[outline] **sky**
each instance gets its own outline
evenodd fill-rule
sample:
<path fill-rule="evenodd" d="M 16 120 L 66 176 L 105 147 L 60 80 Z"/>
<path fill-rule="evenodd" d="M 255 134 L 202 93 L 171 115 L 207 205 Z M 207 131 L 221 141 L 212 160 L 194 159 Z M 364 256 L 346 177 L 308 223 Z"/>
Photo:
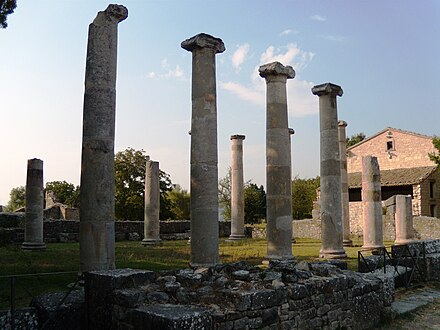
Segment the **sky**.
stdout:
<path fill-rule="evenodd" d="M 319 176 L 319 130 L 318 97 L 311 94 L 311 86 L 328 82 L 340 85 L 345 93 L 338 100 L 338 118 L 347 121 L 347 136 L 362 132 L 369 136 L 389 126 L 428 135 L 439 135 L 440 111 L 440 2 L 435 0 L 416 1 L 408 0 L 371 1 L 329 0 L 263 0 L 155 0 L 118 0 L 128 8 L 129 17 L 118 25 L 117 97 L 115 151 L 122 151 L 129 147 L 145 150 L 152 160 L 160 161 L 160 168 L 169 174 L 173 183 L 189 188 L 191 96 L 191 54 L 180 47 L 182 41 L 202 32 L 221 38 L 227 48 L 224 53 L 216 55 L 219 177 L 224 177 L 231 162 L 231 135 L 240 134 L 247 136 L 244 142 L 244 179 L 265 186 L 265 82 L 258 74 L 258 67 L 263 64 L 278 61 L 295 69 L 297 77 L 287 82 L 289 126 L 295 130 L 292 140 L 292 175 L 307 178 Z M 27 160 L 33 158 L 44 160 L 44 182 L 67 180 L 76 185 L 80 182 L 84 81 L 88 26 L 109 2 L 98 0 L 17 0 L 17 9 L 8 18 L 8 29 L 0 29 L 0 205 L 6 205 L 12 188 L 25 185 Z"/>

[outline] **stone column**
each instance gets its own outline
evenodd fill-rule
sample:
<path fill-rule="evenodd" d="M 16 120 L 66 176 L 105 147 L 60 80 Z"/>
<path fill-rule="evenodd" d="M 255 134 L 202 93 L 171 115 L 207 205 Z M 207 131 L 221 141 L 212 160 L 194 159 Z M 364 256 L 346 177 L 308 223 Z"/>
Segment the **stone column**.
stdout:
<path fill-rule="evenodd" d="M 384 247 L 383 240 L 382 217 L 381 192 L 380 173 L 378 161 L 376 157 L 371 156 L 362 157 L 362 192 L 363 226 L 363 250 L 374 250 Z"/>
<path fill-rule="evenodd" d="M 114 224 L 115 213 L 114 164 L 115 108 L 116 91 L 117 37 L 117 24 L 128 17 L 128 12 L 125 7 L 117 5 L 109 5 L 105 11 L 99 12 L 96 18 L 89 26 L 85 82 L 81 176 L 80 213 L 80 259 L 81 271 L 106 270 L 115 268 L 114 243 L 115 239 Z"/>
<path fill-rule="evenodd" d="M 314 86 L 312 89 L 313 94 L 319 96 L 320 139 L 320 185 L 321 189 L 320 198 L 320 210 L 322 230 L 322 246 L 320 252 L 320 257 L 327 258 L 343 258 L 347 256 L 343 247 L 342 228 L 341 191 L 341 177 L 339 153 L 338 134 L 337 104 L 336 97 L 342 96 L 343 92 L 342 87 L 329 83 Z"/>
<path fill-rule="evenodd" d="M 412 208 L 412 199 L 411 195 L 396 195 L 396 207 L 395 220 L 396 236 L 395 245 L 406 244 L 414 241 L 413 215 Z"/>
<path fill-rule="evenodd" d="M 222 40 L 203 33 L 181 42 L 181 47 L 188 51 L 192 52 L 192 110 L 191 133 L 191 160 L 190 171 L 191 183 L 190 187 L 191 197 L 191 250 L 190 265 L 195 266 L 208 266 L 220 263 L 218 246 L 219 238 L 218 209 L 218 165 L 217 142 L 217 115 L 216 92 L 216 75 L 215 54 L 224 52 L 225 48 Z"/>
<path fill-rule="evenodd" d="M 229 238 L 231 240 L 239 240 L 245 238 L 244 227 L 244 187 L 243 164 L 243 141 L 246 137 L 243 135 L 231 135 L 232 147 L 232 154 L 231 177 L 231 234 Z"/>
<path fill-rule="evenodd" d="M 339 150 L 340 158 L 341 184 L 341 198 L 342 218 L 343 240 L 343 246 L 353 246 L 352 240 L 350 238 L 350 226 L 349 203 L 349 192 L 348 183 L 347 162 L 346 139 L 346 131 L 347 123 L 341 119 L 338 123 Z"/>
<path fill-rule="evenodd" d="M 160 185 L 159 166 L 159 162 L 151 161 L 146 162 L 145 186 L 144 201 L 145 199 L 144 210 L 144 238 L 142 241 L 143 246 L 160 244 L 161 241 L 160 236 L 160 223 L 159 219 L 160 203 Z"/>
<path fill-rule="evenodd" d="M 27 175 L 25 196 L 26 200 L 25 217 L 25 236 L 21 248 L 24 250 L 41 250 L 46 248 L 43 239 L 43 214 L 44 200 L 43 177 L 43 161 L 39 159 L 29 159 L 27 166 Z"/>
<path fill-rule="evenodd" d="M 288 126 L 288 116 L 286 86 L 287 79 L 293 79 L 295 76 L 295 72 L 291 66 L 285 66 L 278 62 L 274 62 L 260 66 L 259 71 L 260 76 L 265 78 L 267 87 L 266 138 L 266 181 L 267 193 L 266 197 L 267 205 L 267 259 L 284 259 L 293 258 L 292 253 L 292 210 L 291 181 L 291 165 L 290 134 Z"/>

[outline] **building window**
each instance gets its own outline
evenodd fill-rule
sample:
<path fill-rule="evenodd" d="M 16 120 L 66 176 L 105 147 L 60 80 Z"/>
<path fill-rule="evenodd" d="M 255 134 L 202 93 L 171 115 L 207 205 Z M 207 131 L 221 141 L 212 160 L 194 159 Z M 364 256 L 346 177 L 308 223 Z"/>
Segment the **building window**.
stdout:
<path fill-rule="evenodd" d="M 430 181 L 429 184 L 429 193 L 430 199 L 434 199 L 435 197 L 435 190 L 436 186 L 435 185 L 435 181 Z"/>
<path fill-rule="evenodd" d="M 431 204 L 430 207 L 430 216 L 433 217 L 437 217 L 437 209 L 435 204 Z"/>
<path fill-rule="evenodd" d="M 388 151 L 394 150 L 394 142 L 395 141 L 391 140 L 386 142 L 387 150 Z"/>

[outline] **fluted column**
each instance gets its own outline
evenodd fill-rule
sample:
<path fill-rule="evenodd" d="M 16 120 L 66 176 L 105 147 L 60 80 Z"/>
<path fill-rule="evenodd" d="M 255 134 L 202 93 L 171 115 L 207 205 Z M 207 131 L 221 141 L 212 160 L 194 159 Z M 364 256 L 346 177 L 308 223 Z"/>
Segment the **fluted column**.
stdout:
<path fill-rule="evenodd" d="M 341 182 L 341 198 L 342 218 L 343 240 L 343 246 L 352 246 L 353 244 L 350 238 L 350 225 L 349 202 L 349 190 L 348 183 L 347 162 L 346 139 L 346 131 L 347 123 L 341 119 L 338 123 L 339 150 L 340 156 Z"/>
<path fill-rule="evenodd" d="M 114 224 L 115 216 L 114 159 L 115 113 L 116 87 L 117 45 L 117 31 L 118 23 L 127 18 L 128 12 L 124 6 L 116 5 L 109 5 L 105 11 L 101 11 L 89 27 L 85 80 L 85 87 L 83 117 L 83 133 L 82 148 L 80 210 L 80 262 L 82 271 L 115 269 L 115 252 L 114 248 L 115 236 Z"/>
<path fill-rule="evenodd" d="M 24 250 L 41 250 L 47 248 L 43 240 L 43 217 L 44 199 L 43 176 L 43 161 L 39 159 L 29 159 L 27 166 L 27 174 L 25 196 L 26 200 L 25 217 L 25 236 L 21 248 Z"/>
<path fill-rule="evenodd" d="M 313 94 L 319 96 L 320 141 L 320 185 L 321 189 L 320 200 L 320 207 L 322 239 L 322 246 L 320 252 L 320 257 L 327 258 L 342 258 L 347 256 L 343 247 L 342 228 L 341 191 L 341 177 L 339 153 L 338 134 L 337 104 L 336 97 L 342 96 L 343 92 L 342 87 L 329 83 L 314 86 L 312 89 Z"/>
<path fill-rule="evenodd" d="M 362 249 L 367 250 L 374 250 L 384 247 L 383 240 L 383 222 L 382 215 L 381 194 L 380 171 L 377 158 L 372 156 L 362 157 L 362 199 L 363 221 L 363 244 Z"/>
<path fill-rule="evenodd" d="M 288 125 L 288 115 L 286 85 L 287 79 L 293 79 L 295 76 L 295 72 L 291 66 L 285 66 L 278 62 L 274 62 L 260 66 L 259 71 L 260 76 L 266 79 L 267 92 L 266 101 L 267 101 L 266 122 L 266 181 L 267 193 L 266 197 L 267 205 L 267 258 L 272 259 L 284 259 L 293 258 L 292 253 L 292 207 L 291 184 L 291 162 L 290 135 Z"/>
<path fill-rule="evenodd" d="M 161 241 L 160 236 L 160 222 L 159 218 L 160 204 L 160 179 L 159 162 L 152 161 L 148 160 L 146 163 L 145 186 L 144 199 L 144 238 L 142 241 L 143 246 L 160 244 Z"/>
<path fill-rule="evenodd" d="M 217 142 L 217 115 L 216 92 L 216 73 L 215 54 L 224 52 L 225 48 L 222 40 L 203 33 L 181 42 L 181 47 L 188 51 L 192 52 L 192 97 L 191 144 L 191 167 L 190 171 L 191 183 L 190 187 L 191 199 L 191 266 L 208 266 L 220 263 L 218 247 L 219 238 L 218 217 L 218 165 Z"/>
<path fill-rule="evenodd" d="M 406 244 L 410 243 L 414 241 L 413 215 L 412 208 L 412 199 L 411 195 L 396 195 L 396 205 L 395 222 L 396 234 L 395 245 Z"/>

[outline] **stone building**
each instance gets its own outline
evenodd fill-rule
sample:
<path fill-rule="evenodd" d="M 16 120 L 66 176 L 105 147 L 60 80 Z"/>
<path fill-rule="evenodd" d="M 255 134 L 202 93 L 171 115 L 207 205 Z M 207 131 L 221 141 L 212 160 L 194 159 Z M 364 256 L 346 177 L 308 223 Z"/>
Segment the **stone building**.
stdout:
<path fill-rule="evenodd" d="M 362 221 L 361 190 L 361 175 L 362 157 L 369 155 L 377 157 L 379 164 L 381 176 L 381 185 L 382 201 L 396 194 L 412 195 L 413 213 L 416 216 L 440 217 L 440 172 L 436 170 L 436 165 L 429 158 L 428 153 L 436 151 L 432 143 L 432 137 L 398 129 L 388 127 L 347 149 L 347 164 L 349 183 L 350 217 L 351 226 L 361 225 Z M 351 228 L 352 233 L 357 229 Z"/>

